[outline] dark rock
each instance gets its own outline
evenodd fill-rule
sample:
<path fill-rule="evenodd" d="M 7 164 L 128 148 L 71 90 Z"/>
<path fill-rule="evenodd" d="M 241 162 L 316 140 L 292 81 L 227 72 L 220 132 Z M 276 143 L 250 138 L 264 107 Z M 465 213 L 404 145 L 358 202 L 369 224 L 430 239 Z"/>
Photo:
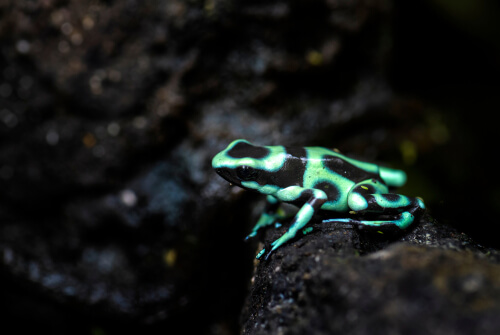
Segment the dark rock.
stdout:
<path fill-rule="evenodd" d="M 313 224 L 315 231 L 279 249 L 266 261 L 256 262 L 250 295 L 247 300 L 242 318 L 244 334 L 330 334 L 335 333 L 358 334 L 496 334 L 500 328 L 498 316 L 500 312 L 500 254 L 476 244 L 468 237 L 447 226 L 437 224 L 427 216 L 408 232 L 389 235 L 373 230 L 361 230 L 351 227 Z M 275 231 L 269 231 L 264 240 L 272 240 L 280 234 Z"/>

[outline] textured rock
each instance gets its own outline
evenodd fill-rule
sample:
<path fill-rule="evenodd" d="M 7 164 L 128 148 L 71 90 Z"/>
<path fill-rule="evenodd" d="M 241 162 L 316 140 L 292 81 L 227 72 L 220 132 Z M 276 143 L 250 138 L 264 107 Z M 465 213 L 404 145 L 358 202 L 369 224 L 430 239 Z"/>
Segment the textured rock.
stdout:
<path fill-rule="evenodd" d="M 242 318 L 244 334 L 328 334 L 337 333 L 360 334 L 474 334 L 496 334 L 500 328 L 499 314 L 500 310 L 500 254 L 493 250 L 487 250 L 447 226 L 436 224 L 427 217 L 408 233 L 382 234 L 374 230 L 360 230 L 350 227 L 336 227 L 314 224 L 315 232 L 277 250 L 267 262 L 256 262 L 251 292 Z M 278 232 L 270 232 L 263 238 L 273 240 Z"/>

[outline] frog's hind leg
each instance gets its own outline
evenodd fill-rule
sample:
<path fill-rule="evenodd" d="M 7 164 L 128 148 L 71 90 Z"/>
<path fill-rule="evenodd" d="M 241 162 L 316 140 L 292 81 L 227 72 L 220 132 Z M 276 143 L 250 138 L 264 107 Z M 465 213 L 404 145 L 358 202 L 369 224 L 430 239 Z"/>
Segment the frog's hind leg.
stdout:
<path fill-rule="evenodd" d="M 397 194 L 389 193 L 386 185 L 374 179 L 370 179 L 359 183 L 353 187 L 348 196 L 348 204 L 352 214 L 359 214 L 374 213 L 386 215 L 397 215 L 397 218 L 390 220 L 367 220 L 345 219 L 335 219 L 329 221 L 346 222 L 370 226 L 395 225 L 401 229 L 405 229 L 412 224 L 416 215 L 420 215 L 424 210 L 425 206 L 422 200 L 418 198 L 413 198 Z"/>
<path fill-rule="evenodd" d="M 386 225 L 396 226 L 401 229 L 405 229 L 413 223 L 415 216 L 408 211 L 406 211 L 399 214 L 399 218 L 392 220 L 360 220 L 348 218 L 332 219 L 323 220 L 324 223 L 336 222 L 349 223 L 368 226 L 374 226 L 378 227 Z"/>

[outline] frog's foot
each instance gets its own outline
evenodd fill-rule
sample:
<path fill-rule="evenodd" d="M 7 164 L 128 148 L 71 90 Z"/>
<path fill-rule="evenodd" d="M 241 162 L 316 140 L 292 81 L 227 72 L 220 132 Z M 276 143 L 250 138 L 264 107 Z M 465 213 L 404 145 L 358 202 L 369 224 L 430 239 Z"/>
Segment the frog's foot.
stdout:
<path fill-rule="evenodd" d="M 295 230 L 291 230 L 293 231 L 288 231 L 269 245 L 266 245 L 265 248 L 260 251 L 256 258 L 259 259 L 263 256 L 265 255 L 264 260 L 267 260 L 271 254 L 272 253 L 278 248 L 289 241 L 290 240 L 295 237 Z M 301 231 L 305 234 L 311 231 L 312 229 L 313 228 L 309 229 L 306 228 Z"/>
<path fill-rule="evenodd" d="M 267 261 L 270 256 L 274 251 L 276 248 L 272 247 L 267 253 L 266 250 L 267 249 L 262 249 L 257 256 L 256 259 L 261 260 L 262 256 L 264 261 Z"/>
<path fill-rule="evenodd" d="M 252 233 L 250 233 L 250 234 L 246 236 L 244 240 L 246 241 L 253 237 L 255 237 L 257 233 L 257 231 L 252 231 Z"/>
<path fill-rule="evenodd" d="M 261 260 L 262 258 L 265 260 L 267 260 L 271 254 L 271 253 L 276 249 L 272 247 L 272 244 L 266 243 L 263 249 L 257 254 L 256 259 Z"/>
<path fill-rule="evenodd" d="M 276 240 L 271 243 L 270 247 L 265 248 L 260 251 L 256 258 L 259 259 L 264 255 L 265 255 L 264 260 L 267 260 L 271 254 L 275 250 L 287 242 L 295 236 L 295 233 L 288 232 Z M 314 229 L 311 227 L 306 227 L 301 230 L 304 235 L 305 235 L 309 233 Z M 270 250 L 267 252 L 266 254 L 266 250 Z"/>
<path fill-rule="evenodd" d="M 303 228 L 302 231 L 303 235 L 306 235 L 313 231 L 313 227 L 305 227 L 307 228 Z"/>
<path fill-rule="evenodd" d="M 418 198 L 407 197 L 403 195 L 390 193 L 386 193 L 386 186 L 373 180 L 367 180 L 357 184 L 349 193 L 348 198 L 348 205 L 351 210 L 357 214 L 376 213 L 388 215 L 394 215 L 399 214 L 397 218 L 393 220 L 386 220 L 378 221 L 347 219 L 333 220 L 339 222 L 347 222 L 372 226 L 390 225 L 395 225 L 401 229 L 406 229 L 414 220 L 415 216 L 421 215 L 425 210 L 425 206 L 422 200 Z"/>
<path fill-rule="evenodd" d="M 267 250 L 264 248 L 257 254 L 256 259 L 260 259 L 265 252 Z"/>

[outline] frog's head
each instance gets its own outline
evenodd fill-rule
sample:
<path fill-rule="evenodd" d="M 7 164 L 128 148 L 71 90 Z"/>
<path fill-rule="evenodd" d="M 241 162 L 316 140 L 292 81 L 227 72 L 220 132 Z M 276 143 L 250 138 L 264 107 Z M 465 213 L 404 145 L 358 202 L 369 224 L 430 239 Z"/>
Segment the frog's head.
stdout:
<path fill-rule="evenodd" d="M 285 159 L 285 150 L 281 147 L 269 147 L 257 146 L 245 140 L 239 139 L 229 144 L 227 148 L 216 155 L 212 161 L 212 166 L 218 174 L 232 184 L 248 189 L 257 190 L 263 193 L 262 187 L 268 184 L 269 174 L 280 169 Z"/>

